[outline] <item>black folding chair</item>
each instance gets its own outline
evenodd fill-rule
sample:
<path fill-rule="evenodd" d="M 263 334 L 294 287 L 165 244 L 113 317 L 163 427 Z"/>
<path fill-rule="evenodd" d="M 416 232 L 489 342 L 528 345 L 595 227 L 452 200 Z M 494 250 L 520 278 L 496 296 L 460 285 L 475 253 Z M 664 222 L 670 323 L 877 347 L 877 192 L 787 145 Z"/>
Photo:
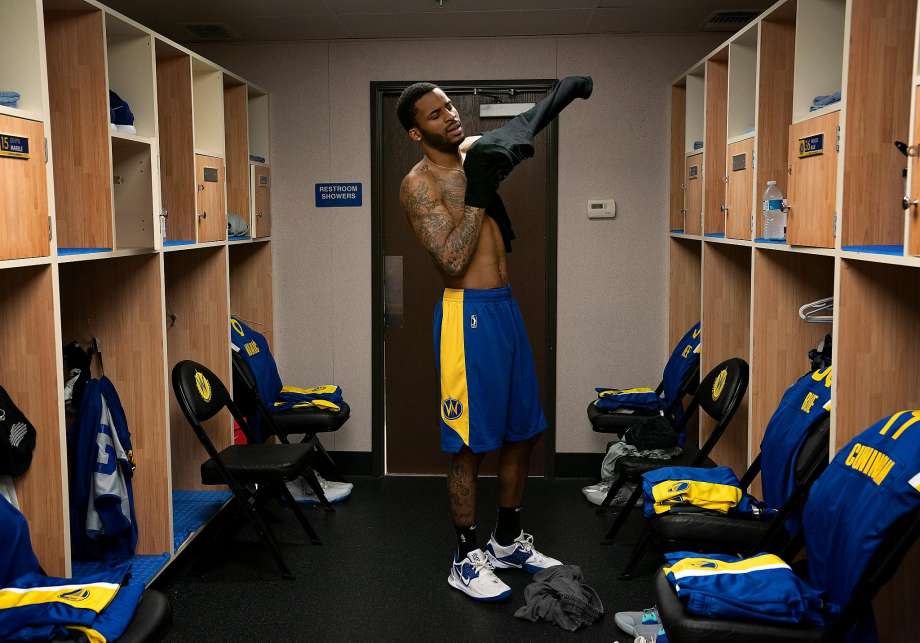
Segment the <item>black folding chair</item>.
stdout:
<path fill-rule="evenodd" d="M 687 421 L 700 408 L 717 422 L 704 444 L 700 449 L 687 448 L 679 455 L 667 460 L 645 458 L 638 456 L 626 456 L 617 460 L 612 484 L 600 509 L 604 509 L 626 482 L 635 482 L 636 486 L 622 510 L 616 516 L 603 542 L 607 544 L 611 543 L 628 518 L 629 513 L 643 493 L 640 482 L 642 474 L 666 466 L 715 466 L 708 456 L 732 420 L 747 390 L 749 375 L 748 364 L 741 358 L 732 358 L 721 363 L 711 370 L 698 387 L 685 412 L 675 428 L 679 431 L 685 431 Z"/>
<path fill-rule="evenodd" d="M 788 500 L 776 512 L 758 515 L 726 514 L 693 507 L 677 507 L 670 512 L 650 517 L 646 522 L 643 533 L 633 550 L 620 578 L 630 579 L 648 544 L 655 539 L 664 551 L 731 552 L 750 555 L 760 552 L 777 553 L 791 542 L 801 543 L 801 531 L 789 534 L 784 526 L 788 518 L 803 507 L 809 489 L 828 465 L 830 418 L 826 417 L 813 428 L 799 448 L 793 469 L 794 489 Z M 761 471 L 761 455 L 759 454 L 739 482 L 745 492 Z"/>
<path fill-rule="evenodd" d="M 336 464 L 319 440 L 315 433 L 337 431 L 350 416 L 350 408 L 343 402 L 339 411 L 334 413 L 318 408 L 301 408 L 278 412 L 272 412 L 259 395 L 254 375 L 245 360 L 235 351 L 231 351 L 234 377 L 235 403 L 249 413 L 259 413 L 264 424 L 261 432 L 264 440 L 274 434 L 283 443 L 289 443 L 288 435 L 303 435 L 301 443 L 311 442 L 314 446 L 315 451 L 311 460 L 311 469 L 304 476 L 311 488 L 326 511 L 335 511 L 334 507 L 328 500 L 321 485 L 316 477 L 314 469 L 318 470 L 328 479 L 336 481 L 345 482 Z"/>
<path fill-rule="evenodd" d="M 284 484 L 310 472 L 310 459 L 315 447 L 313 441 L 297 444 L 260 444 L 232 445 L 218 452 L 201 424 L 226 407 L 248 438 L 252 433 L 247 423 L 219 378 L 201 364 L 186 360 L 177 363 L 172 372 L 172 385 L 179 406 L 209 456 L 201 466 L 201 482 L 206 485 L 228 485 L 241 512 L 253 525 L 260 538 L 265 542 L 285 578 L 294 579 L 293 575 L 283 559 L 280 549 L 272 531 L 260 514 L 264 509 L 264 503 L 271 498 L 277 498 L 292 511 L 313 545 L 321 544 L 318 536 Z"/>

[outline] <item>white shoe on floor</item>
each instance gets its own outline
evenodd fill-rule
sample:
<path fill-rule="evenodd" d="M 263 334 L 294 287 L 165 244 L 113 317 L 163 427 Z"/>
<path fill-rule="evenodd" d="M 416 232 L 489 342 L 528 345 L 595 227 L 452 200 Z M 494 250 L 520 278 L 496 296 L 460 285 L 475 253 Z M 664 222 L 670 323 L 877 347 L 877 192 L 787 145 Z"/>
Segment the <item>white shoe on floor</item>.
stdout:
<path fill-rule="evenodd" d="M 494 573 L 492 563 L 481 549 L 472 550 L 463 560 L 459 561 L 455 552 L 448 581 L 450 586 L 464 593 L 475 600 L 488 602 L 501 600 L 511 597 L 511 588 L 499 579 Z"/>
<path fill-rule="evenodd" d="M 531 573 L 536 573 L 544 569 L 555 566 L 562 565 L 561 561 L 542 554 L 533 547 L 533 536 L 522 531 L 512 544 L 507 546 L 500 545 L 495 539 L 493 533 L 486 547 L 486 554 L 492 564 L 496 568 L 522 568 Z"/>
<path fill-rule="evenodd" d="M 317 473 L 316 476 L 325 496 L 330 503 L 334 503 L 339 502 L 347 498 L 351 493 L 353 488 L 353 484 L 333 481 L 328 481 Z M 301 477 L 286 484 L 296 502 L 313 505 L 320 504 L 319 499 L 307 482 L 305 478 Z"/>

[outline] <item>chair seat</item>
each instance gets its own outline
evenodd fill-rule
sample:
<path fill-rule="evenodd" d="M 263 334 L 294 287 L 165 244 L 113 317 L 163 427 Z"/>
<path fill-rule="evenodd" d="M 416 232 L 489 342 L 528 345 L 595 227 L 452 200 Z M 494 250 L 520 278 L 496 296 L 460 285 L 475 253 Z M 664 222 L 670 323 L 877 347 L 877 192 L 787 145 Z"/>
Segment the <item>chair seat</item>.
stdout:
<path fill-rule="evenodd" d="M 784 642 L 807 643 L 815 643 L 822 640 L 823 631 L 809 627 L 800 627 L 764 621 L 749 621 L 718 619 L 694 615 L 688 612 L 664 574 L 660 570 L 656 576 L 657 608 L 669 640 L 675 643 L 737 643 L 741 641 L 745 643 L 780 643 Z"/>
<path fill-rule="evenodd" d="M 618 460 L 616 464 L 616 472 L 626 476 L 627 480 L 636 481 L 644 473 L 667 466 L 693 466 L 693 462 L 699 451 L 695 448 L 686 448 L 678 455 L 668 460 L 645 458 L 634 456 L 626 456 Z M 717 465 L 711 459 L 706 458 L 701 466 L 709 468 Z"/>
<path fill-rule="evenodd" d="M 220 456 L 231 475 L 239 482 L 243 483 L 264 481 L 271 478 L 283 480 L 293 480 L 309 468 L 309 458 L 314 449 L 313 442 L 297 444 L 259 444 L 233 445 L 221 451 Z M 214 485 L 226 483 L 216 463 L 212 458 L 201 464 L 201 478 L 203 484 Z"/>
<path fill-rule="evenodd" d="M 741 552 L 748 552 L 759 543 L 766 534 L 771 524 L 770 518 L 721 514 L 711 511 L 675 511 L 653 517 L 650 521 L 650 527 L 655 532 L 665 549 L 672 551 L 676 549 L 692 551 Z"/>
<path fill-rule="evenodd" d="M 272 413 L 271 417 L 279 432 L 285 435 L 291 434 L 331 432 L 338 430 L 350 418 L 350 407 L 343 401 L 338 412 L 333 412 L 314 407 L 298 408 Z"/>
<path fill-rule="evenodd" d="M 646 409 L 632 409 L 622 408 L 615 411 L 606 411 L 598 408 L 592 401 L 587 407 L 587 414 L 593 430 L 600 433 L 611 433 L 622 434 L 627 429 L 643 418 L 658 416 L 659 412 Z"/>
<path fill-rule="evenodd" d="M 118 643 L 141 643 L 161 640 L 172 621 L 172 609 L 166 596 L 160 592 L 153 590 L 147 590 L 143 594 L 132 619 L 123 635 L 118 639 Z"/>

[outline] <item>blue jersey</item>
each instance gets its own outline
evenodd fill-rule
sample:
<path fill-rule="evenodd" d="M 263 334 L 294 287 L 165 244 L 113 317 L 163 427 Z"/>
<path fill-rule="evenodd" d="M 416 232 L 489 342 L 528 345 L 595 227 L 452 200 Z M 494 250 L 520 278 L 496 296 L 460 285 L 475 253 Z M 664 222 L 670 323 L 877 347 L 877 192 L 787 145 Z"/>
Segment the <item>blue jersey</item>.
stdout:
<path fill-rule="evenodd" d="M 663 374 L 663 398 L 666 408 L 677 400 L 680 387 L 690 370 L 698 365 L 701 347 L 701 323 L 696 323 L 677 344 L 666 365 Z M 676 418 L 680 420 L 683 410 L 682 405 L 678 404 L 676 408 Z"/>
<path fill-rule="evenodd" d="M 663 411 L 666 407 L 662 398 L 657 395 L 653 389 L 642 387 L 626 389 L 620 389 L 599 387 L 595 389 L 597 393 L 596 407 L 605 411 L 615 411 L 620 408 L 645 409 L 655 411 Z"/>
<path fill-rule="evenodd" d="M 255 331 L 237 317 L 231 317 L 230 325 L 231 329 L 230 334 L 231 348 L 240 355 L 251 370 L 256 383 L 256 389 L 259 397 L 266 406 L 270 408 L 282 389 L 282 381 L 275 361 L 269 349 L 267 341 L 263 335 Z"/>
<path fill-rule="evenodd" d="M 684 467 L 675 466 L 656 469 L 642 475 L 644 498 L 644 515 L 647 517 L 668 512 L 677 507 L 690 506 L 726 513 L 730 510 L 750 511 L 751 507 L 740 487 L 739 481 L 731 469 L 723 466 L 710 468 Z"/>
<path fill-rule="evenodd" d="M 804 531 L 809 567 L 809 579 L 814 586 L 826 592 L 833 602 L 843 605 L 850 600 L 854 588 L 878 549 L 887 530 L 900 518 L 920 508 L 920 410 L 898 412 L 881 420 L 857 436 L 841 449 L 810 491 L 804 514 Z M 862 640 L 872 640 L 864 629 L 857 636 Z M 860 627 L 870 628 L 870 624 L 864 623 Z"/>
<path fill-rule="evenodd" d="M 795 462 L 802 445 L 812 429 L 830 414 L 832 368 L 827 368 L 803 375 L 787 389 L 766 428 L 761 445 L 761 475 L 764 501 L 768 508 L 779 509 L 790 498 L 795 488 Z M 791 516 L 786 525 L 791 532 L 798 531 L 800 516 Z"/>
<path fill-rule="evenodd" d="M 332 412 L 337 412 L 341 409 L 341 405 L 344 401 L 341 388 L 336 385 L 324 385 L 306 388 L 287 386 L 283 387 L 279 393 L 278 397 L 271 407 L 274 412 L 300 408 L 315 408 Z"/>
<path fill-rule="evenodd" d="M 698 554 L 687 552 L 665 553 L 667 564 L 662 570 L 690 613 L 713 618 L 762 620 L 793 624 L 808 623 L 821 627 L 839 611 L 837 607 L 824 601 L 822 594 L 797 577 L 788 565 L 777 556 L 770 554 L 760 554 L 747 558 L 718 554 Z"/>
<path fill-rule="evenodd" d="M 39 571 L 39 564 L 33 552 L 27 523 L 23 515 L 9 502 L 4 497 L 0 496 L 0 555 L 0 586 L 4 586 L 25 573 Z"/>

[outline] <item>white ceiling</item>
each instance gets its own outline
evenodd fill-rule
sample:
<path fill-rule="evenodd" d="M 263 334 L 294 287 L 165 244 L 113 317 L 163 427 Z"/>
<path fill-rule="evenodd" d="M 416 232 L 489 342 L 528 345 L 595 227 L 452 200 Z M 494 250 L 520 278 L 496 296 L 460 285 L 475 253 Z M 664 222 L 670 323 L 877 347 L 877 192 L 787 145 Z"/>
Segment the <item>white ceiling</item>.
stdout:
<path fill-rule="evenodd" d="M 623 33 L 682 33 L 699 31 L 709 15 L 718 10 L 765 10 L 774 0 L 443 0 L 443 7 L 433 0 L 103 0 L 111 7 L 173 39 L 184 43 L 197 41 L 185 27 L 189 24 L 220 24 L 230 33 L 232 41 L 286 41 L 320 39 L 414 37 L 544 35 Z"/>

